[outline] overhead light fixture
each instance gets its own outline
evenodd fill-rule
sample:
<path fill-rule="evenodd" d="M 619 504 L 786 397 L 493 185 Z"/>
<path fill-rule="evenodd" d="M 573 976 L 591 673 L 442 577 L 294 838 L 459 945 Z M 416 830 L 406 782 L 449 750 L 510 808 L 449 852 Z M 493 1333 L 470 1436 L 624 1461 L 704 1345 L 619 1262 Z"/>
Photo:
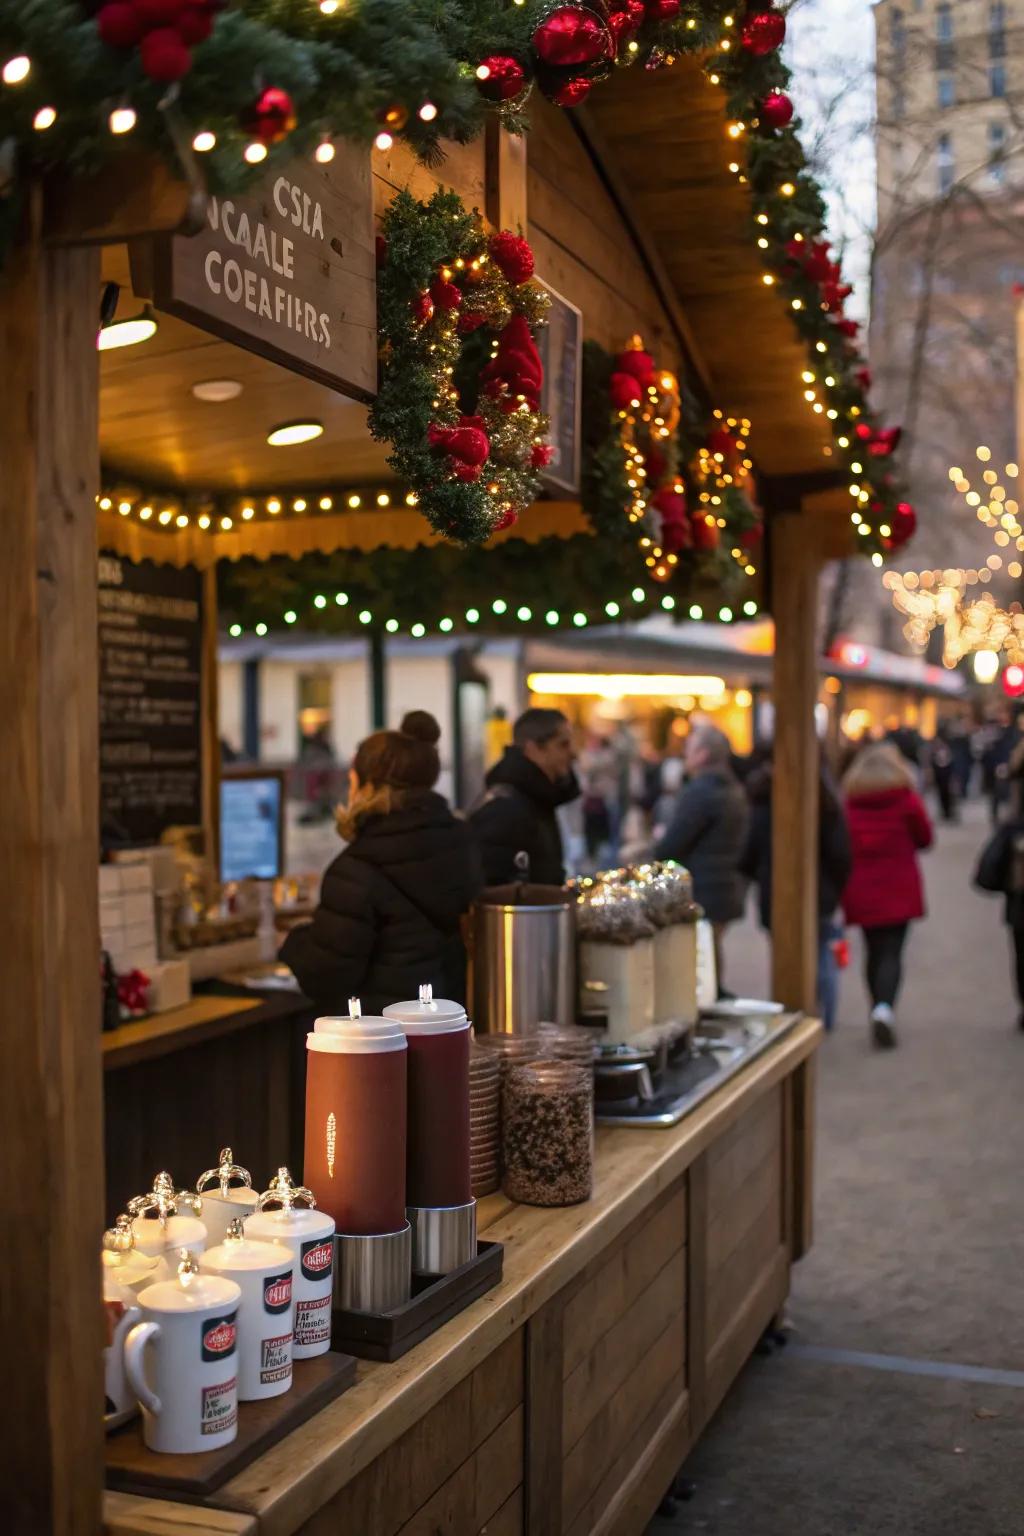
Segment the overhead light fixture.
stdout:
<path fill-rule="evenodd" d="M 704 698 L 718 698 L 726 691 L 724 679 L 713 676 L 691 675 L 558 673 L 533 673 L 528 678 L 528 688 L 535 693 L 551 695 L 587 696 L 614 699 L 626 697 L 660 697 L 671 698 L 691 695 Z"/>
<path fill-rule="evenodd" d="M 267 443 L 272 446 L 284 446 L 300 444 L 310 441 L 322 435 L 324 428 L 322 422 L 311 420 L 300 420 L 280 424 L 272 429 L 267 436 Z"/>
<path fill-rule="evenodd" d="M 195 398 L 205 403 L 223 403 L 236 398 L 242 393 L 243 385 L 239 381 L 231 379 L 211 379 L 194 383 L 191 390 Z"/>
<path fill-rule="evenodd" d="M 132 318 L 103 325 L 97 336 L 97 347 L 101 352 L 138 344 L 148 340 L 156 333 L 158 327 L 156 318 L 151 306 L 147 304 L 139 314 Z"/>

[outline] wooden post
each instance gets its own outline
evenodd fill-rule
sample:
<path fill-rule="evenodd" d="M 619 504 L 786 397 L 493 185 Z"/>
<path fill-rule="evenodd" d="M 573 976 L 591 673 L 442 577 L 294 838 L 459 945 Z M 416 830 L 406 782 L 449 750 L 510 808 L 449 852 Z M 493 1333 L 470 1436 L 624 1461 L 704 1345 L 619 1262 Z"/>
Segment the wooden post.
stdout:
<path fill-rule="evenodd" d="M 102 1315 L 99 1260 L 103 1199 L 98 900 L 98 744 L 96 495 L 99 477 L 97 328 L 100 281 L 99 251 L 43 248 L 39 194 L 30 194 L 27 231 L 0 274 L 0 349 L 5 371 L 4 409 L 0 412 L 0 514 L 5 538 L 0 570 L 0 721 L 0 877 L 6 897 L 0 940 L 5 1050 L 0 1082 L 6 1244 L 0 1306 L 6 1350 L 3 1393 L 4 1529 L 8 1536 L 92 1536 L 99 1529 L 102 1470 Z"/>
<path fill-rule="evenodd" d="M 772 891 L 772 958 L 773 996 L 791 1008 L 813 1012 L 816 1005 L 818 848 L 819 756 L 814 710 L 818 694 L 817 621 L 818 557 L 812 519 L 795 514 L 778 514 L 770 522 L 771 599 L 776 631 L 774 673 L 775 724 L 772 811 L 773 878 Z"/>
<path fill-rule="evenodd" d="M 371 723 L 373 730 L 385 729 L 387 722 L 387 665 L 386 642 L 383 633 L 378 630 L 373 630 L 368 643 L 370 702 Z"/>

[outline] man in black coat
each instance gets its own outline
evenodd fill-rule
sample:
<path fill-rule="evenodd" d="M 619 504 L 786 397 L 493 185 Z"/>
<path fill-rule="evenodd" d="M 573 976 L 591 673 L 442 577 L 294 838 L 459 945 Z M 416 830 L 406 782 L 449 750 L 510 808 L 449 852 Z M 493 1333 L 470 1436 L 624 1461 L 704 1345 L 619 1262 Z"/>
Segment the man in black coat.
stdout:
<path fill-rule="evenodd" d="M 482 853 L 486 886 L 503 885 L 525 877 L 537 884 L 563 885 L 565 877 L 562 840 L 556 813 L 558 807 L 577 798 L 581 790 L 572 769 L 574 754 L 569 721 L 559 710 L 534 708 L 521 715 L 513 727 L 513 742 L 486 776 L 487 790 L 469 814 Z"/>

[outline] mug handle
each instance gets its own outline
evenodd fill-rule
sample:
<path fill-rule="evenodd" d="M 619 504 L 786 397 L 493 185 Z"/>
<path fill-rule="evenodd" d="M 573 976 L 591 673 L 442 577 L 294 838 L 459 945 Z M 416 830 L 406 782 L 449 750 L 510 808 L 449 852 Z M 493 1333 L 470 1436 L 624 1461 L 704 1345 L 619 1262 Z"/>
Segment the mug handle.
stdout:
<path fill-rule="evenodd" d="M 144 1321 L 133 1326 L 125 1339 L 124 1356 L 126 1373 L 129 1383 L 141 1404 L 156 1416 L 161 1413 L 161 1401 L 146 1382 L 143 1367 L 143 1358 L 146 1345 L 161 1334 L 161 1325 L 151 1321 Z"/>

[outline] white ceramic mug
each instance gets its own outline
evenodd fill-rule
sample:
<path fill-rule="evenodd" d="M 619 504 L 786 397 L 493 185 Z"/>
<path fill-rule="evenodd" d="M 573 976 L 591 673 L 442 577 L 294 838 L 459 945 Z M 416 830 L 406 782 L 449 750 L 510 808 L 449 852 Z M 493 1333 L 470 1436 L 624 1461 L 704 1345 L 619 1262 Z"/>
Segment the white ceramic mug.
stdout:
<path fill-rule="evenodd" d="M 244 1220 L 256 1210 L 258 1194 L 251 1188 L 251 1176 L 246 1168 L 234 1162 L 232 1149 L 227 1147 L 220 1150 L 218 1167 L 207 1169 L 197 1180 L 196 1191 L 201 1200 L 201 1217 L 207 1231 L 206 1247 L 212 1247 L 223 1242 L 231 1221 L 239 1218 Z"/>
<path fill-rule="evenodd" d="M 237 1285 L 226 1279 L 199 1274 L 192 1259 L 186 1256 L 175 1280 L 158 1282 L 142 1291 L 138 1301 L 144 1320 L 130 1329 L 124 1344 L 125 1371 L 142 1408 L 144 1440 L 148 1448 L 157 1452 L 184 1454 L 216 1449 L 233 1441 L 237 1434 L 237 1317 L 241 1294 Z"/>
<path fill-rule="evenodd" d="M 233 1282 L 240 1291 L 238 1326 L 238 1395 L 240 1402 L 273 1397 L 288 1391 L 292 1383 L 294 1323 L 294 1258 L 290 1250 L 279 1245 L 248 1239 L 243 1233 L 241 1221 L 233 1222 L 223 1243 L 204 1252 L 199 1261 L 204 1274 L 220 1276 Z"/>

